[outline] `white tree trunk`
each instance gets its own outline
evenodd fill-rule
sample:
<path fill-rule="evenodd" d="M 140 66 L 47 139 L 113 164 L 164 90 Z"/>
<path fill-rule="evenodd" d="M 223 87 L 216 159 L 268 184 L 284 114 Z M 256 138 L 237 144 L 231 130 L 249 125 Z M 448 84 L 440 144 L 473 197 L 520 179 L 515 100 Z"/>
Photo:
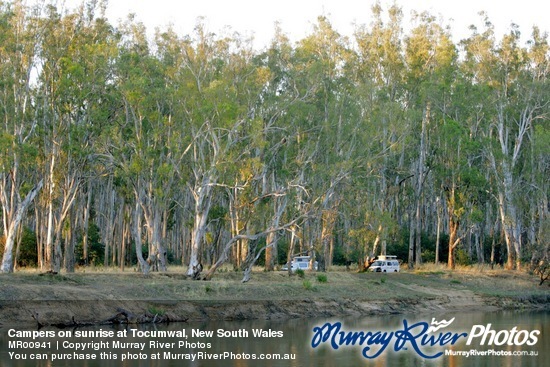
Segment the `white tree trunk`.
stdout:
<path fill-rule="evenodd" d="M 149 274 L 149 264 L 144 260 L 142 250 L 142 245 L 141 222 L 141 205 L 137 201 L 134 210 L 134 216 L 131 229 L 135 244 L 136 254 L 141 270 L 143 274 Z"/>
<path fill-rule="evenodd" d="M 8 230 L 6 234 L 6 240 L 1 268 L 1 272 L 6 273 L 13 272 L 13 249 L 16 235 L 25 212 L 30 204 L 34 199 L 43 186 L 43 180 L 41 180 L 27 195 L 18 207 L 14 217 L 8 225 Z"/>
<path fill-rule="evenodd" d="M 205 176 L 200 187 L 193 191 L 193 195 L 195 200 L 195 214 L 192 238 L 191 251 L 187 275 L 192 276 L 195 270 L 199 265 L 199 255 L 201 250 L 201 246 L 206 230 L 206 226 L 211 203 L 211 188 L 210 184 L 215 180 L 212 176 Z"/>

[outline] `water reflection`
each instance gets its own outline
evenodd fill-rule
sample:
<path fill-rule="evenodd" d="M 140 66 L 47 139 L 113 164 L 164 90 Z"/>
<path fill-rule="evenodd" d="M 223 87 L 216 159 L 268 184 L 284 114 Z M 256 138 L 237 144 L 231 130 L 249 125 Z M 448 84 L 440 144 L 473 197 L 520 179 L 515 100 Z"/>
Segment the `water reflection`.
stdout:
<path fill-rule="evenodd" d="M 288 320 L 279 322 L 255 320 L 251 321 L 213 321 L 182 324 L 102 327 L 117 332 L 127 330 L 128 337 L 116 340 L 132 343 L 145 343 L 145 349 L 115 349 L 98 351 L 87 349 L 75 353 L 95 353 L 98 359 L 85 361 L 69 359 L 51 362 L 51 354 L 73 354 L 75 350 L 56 350 L 57 342 L 63 339 L 36 339 L 40 341 L 52 341 L 52 349 L 38 351 L 9 349 L 9 340 L 17 340 L 6 335 L 10 327 L 5 325 L 0 328 L 0 365 L 4 367 L 53 366 L 75 366 L 79 367 L 114 366 L 120 367 L 149 366 L 157 367 L 178 366 L 223 366 L 246 367 L 260 366 L 273 367 L 365 366 L 382 367 L 407 366 L 430 367 L 493 367 L 540 366 L 550 359 L 550 312 L 474 312 L 470 313 L 444 313 L 437 315 L 402 315 L 348 319 Z M 432 318 L 449 320 L 456 318 L 450 329 L 454 332 L 470 332 L 471 327 L 476 324 L 485 325 L 490 323 L 493 330 L 510 330 L 515 327 L 519 330 L 541 330 L 537 346 L 522 349 L 538 351 L 538 357 L 500 356 L 444 356 L 432 360 L 420 358 L 412 351 L 394 352 L 392 346 L 373 361 L 361 357 L 361 347 L 348 346 L 336 351 L 325 345 L 314 349 L 310 347 L 313 327 L 321 325 L 328 321 L 341 321 L 346 330 L 389 331 L 403 329 L 403 318 L 410 323 L 422 321 L 431 322 Z M 245 354 L 267 354 L 294 355 L 294 360 L 247 360 L 243 359 L 201 360 L 164 359 L 164 352 L 176 355 L 199 353 L 231 353 L 238 356 Z M 196 344 L 194 348 L 177 348 L 180 339 L 160 338 L 144 338 L 132 337 L 131 328 L 142 330 L 186 330 L 189 337 L 185 341 Z M 220 329 L 230 331 L 248 330 L 248 337 L 219 337 L 203 338 L 190 336 L 192 328 L 215 333 Z M 455 345 L 433 350 L 435 352 L 447 349 L 463 351 L 475 348 L 481 351 L 491 349 L 509 351 L 520 351 L 519 347 L 504 345 L 499 347 L 479 346 L 479 342 L 471 346 L 465 346 L 465 339 Z M 252 329 L 282 331 L 284 336 L 280 338 L 270 338 L 254 337 Z M 172 349 L 148 345 L 150 340 L 176 343 Z M 120 357 L 129 354 L 136 358 L 140 353 L 148 355 L 146 360 L 133 359 L 122 361 Z M 30 353 L 48 353 L 48 360 L 32 360 Z M 15 360 L 8 353 L 26 353 L 27 359 Z M 89 338 L 66 338 L 73 343 L 91 342 Z M 211 343 L 211 348 L 199 347 L 198 343 Z M 99 359 L 102 351 L 102 357 L 117 356 L 117 359 Z M 161 359 L 151 359 L 153 354 Z"/>

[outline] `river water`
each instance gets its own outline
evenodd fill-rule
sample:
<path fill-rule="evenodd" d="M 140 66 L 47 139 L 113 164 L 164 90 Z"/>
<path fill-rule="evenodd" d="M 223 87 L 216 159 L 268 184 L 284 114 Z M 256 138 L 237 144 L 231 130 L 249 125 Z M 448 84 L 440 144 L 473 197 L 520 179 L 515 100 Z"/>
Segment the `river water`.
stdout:
<path fill-rule="evenodd" d="M 55 366 L 81 366 L 85 367 L 108 366 L 224 366 L 247 367 L 263 366 L 274 367 L 281 366 L 306 367 L 333 366 L 337 367 L 360 366 L 393 367 L 426 366 L 456 367 L 471 366 L 488 367 L 550 366 L 550 311 L 538 312 L 456 312 L 420 315 L 400 315 L 333 319 L 299 319 L 280 321 L 212 321 L 140 326 L 107 326 L 61 330 L 43 328 L 33 337 L 20 336 L 22 331 L 33 332 L 37 329 L 0 325 L 0 367 Z M 361 346 L 357 338 L 355 345 L 346 345 L 339 339 L 319 332 L 339 323 L 343 332 L 361 332 L 367 336 Z M 432 332 L 435 336 L 430 339 L 412 338 L 422 334 L 423 327 L 442 320 L 453 321 L 449 326 Z M 112 333 L 114 337 L 77 337 L 78 332 Z M 181 335 L 166 336 L 169 331 Z M 470 345 L 465 345 L 474 333 Z M 402 343 L 397 336 L 401 331 Z M 314 349 L 311 344 L 320 344 Z M 408 335 L 412 340 L 405 340 Z"/>

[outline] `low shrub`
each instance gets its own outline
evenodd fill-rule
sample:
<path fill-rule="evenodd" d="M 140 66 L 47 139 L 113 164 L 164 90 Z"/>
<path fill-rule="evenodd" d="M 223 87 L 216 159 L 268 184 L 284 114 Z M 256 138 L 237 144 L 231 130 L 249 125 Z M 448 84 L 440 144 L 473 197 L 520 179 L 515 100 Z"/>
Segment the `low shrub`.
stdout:
<path fill-rule="evenodd" d="M 328 281 L 327 275 L 325 274 L 318 274 L 317 277 L 317 281 L 321 283 L 327 283 Z"/>

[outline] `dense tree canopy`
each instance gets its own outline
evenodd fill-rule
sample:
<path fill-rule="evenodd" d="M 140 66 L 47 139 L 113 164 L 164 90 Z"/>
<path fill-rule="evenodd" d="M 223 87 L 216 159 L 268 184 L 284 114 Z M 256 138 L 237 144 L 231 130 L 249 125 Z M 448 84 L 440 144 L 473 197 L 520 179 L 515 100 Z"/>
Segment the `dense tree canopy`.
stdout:
<path fill-rule="evenodd" d="M 521 45 L 520 30 L 515 26 L 498 40 L 489 19 L 483 16 L 484 29 L 471 28 L 470 37 L 454 44 L 449 30 L 428 13 L 416 14 L 409 34 L 402 31 L 403 13 L 399 7 L 373 6 L 369 24 L 357 25 L 353 35 L 340 35 L 327 17 L 319 17 L 310 34 L 293 45 L 278 27 L 270 45 L 259 52 L 241 34 L 215 34 L 199 20 L 192 35 L 179 35 L 170 28 L 160 30 L 149 40 L 144 26 L 131 17 L 116 26 L 105 19 L 103 2 L 87 1 L 78 9 L 61 11 L 53 5 L 27 7 L 20 1 L 0 2 L 0 192 L 4 273 L 21 263 L 36 263 L 41 269 L 74 271 L 75 265 L 138 266 L 144 272 L 167 269 L 170 264 L 187 264 L 189 276 L 199 276 L 201 266 L 209 267 L 208 278 L 224 262 L 246 271 L 259 261 L 270 271 L 300 253 L 315 256 L 321 270 L 352 261 L 364 267 L 369 257 L 385 253 L 397 255 L 411 266 L 446 259 L 448 266 L 480 262 L 518 268 L 548 261 L 548 230 L 550 159 L 550 51 L 547 34 L 534 27 L 526 45 Z M 28 245 L 30 232 L 35 251 L 21 251 Z"/>

